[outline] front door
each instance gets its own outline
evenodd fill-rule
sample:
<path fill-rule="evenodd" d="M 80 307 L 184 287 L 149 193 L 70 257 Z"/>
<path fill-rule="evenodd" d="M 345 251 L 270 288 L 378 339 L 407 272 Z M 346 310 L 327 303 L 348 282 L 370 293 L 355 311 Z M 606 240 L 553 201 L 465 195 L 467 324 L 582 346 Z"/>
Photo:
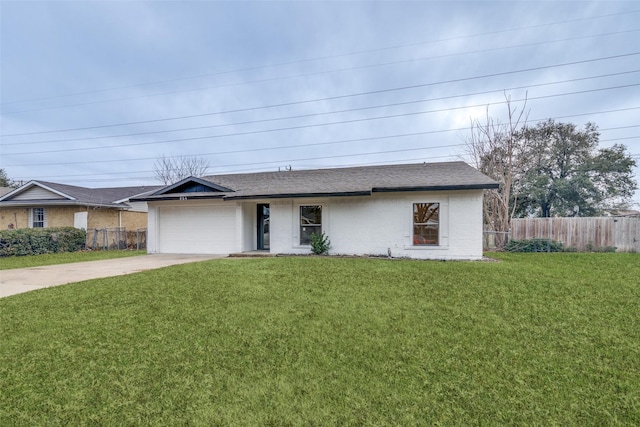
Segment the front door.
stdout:
<path fill-rule="evenodd" d="M 269 204 L 257 204 L 257 250 L 269 250 L 270 246 L 270 211 Z"/>

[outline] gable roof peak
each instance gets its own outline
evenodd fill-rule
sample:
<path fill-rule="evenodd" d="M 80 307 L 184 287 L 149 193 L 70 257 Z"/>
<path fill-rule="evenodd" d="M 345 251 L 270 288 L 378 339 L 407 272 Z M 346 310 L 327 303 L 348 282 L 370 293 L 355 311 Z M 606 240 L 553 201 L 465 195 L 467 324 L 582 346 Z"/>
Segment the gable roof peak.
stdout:
<path fill-rule="evenodd" d="M 234 190 L 204 179 L 192 176 L 190 176 L 168 186 L 162 188 L 152 194 L 154 196 L 166 194 L 186 193 L 205 192 L 226 193 L 235 191 Z"/>

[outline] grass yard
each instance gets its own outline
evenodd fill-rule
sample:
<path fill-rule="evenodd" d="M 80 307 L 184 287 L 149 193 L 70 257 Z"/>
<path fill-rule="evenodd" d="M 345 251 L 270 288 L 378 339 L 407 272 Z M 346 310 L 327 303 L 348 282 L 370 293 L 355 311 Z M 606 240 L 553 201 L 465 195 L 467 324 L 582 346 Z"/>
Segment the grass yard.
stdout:
<path fill-rule="evenodd" d="M 640 425 L 640 254 L 558 254 L 499 254 L 500 262 L 436 262 L 305 257 L 216 260 L 57 287 L 0 299 L 0 425 L 372 425 Z"/>
<path fill-rule="evenodd" d="M 111 250 L 109 251 L 91 251 L 71 252 L 48 254 L 25 256 L 0 257 L 0 270 L 32 267 L 90 261 L 119 258 L 146 254 L 146 251 L 124 250 Z"/>

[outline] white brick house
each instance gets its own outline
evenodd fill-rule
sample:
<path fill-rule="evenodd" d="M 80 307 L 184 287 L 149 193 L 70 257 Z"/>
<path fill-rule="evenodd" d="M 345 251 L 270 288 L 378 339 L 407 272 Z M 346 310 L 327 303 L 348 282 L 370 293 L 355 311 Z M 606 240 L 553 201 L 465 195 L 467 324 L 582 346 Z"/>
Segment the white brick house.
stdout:
<path fill-rule="evenodd" d="M 230 253 L 262 250 L 277 254 L 310 254 L 309 238 L 312 233 L 324 232 L 331 241 L 331 254 L 350 255 L 388 255 L 421 259 L 478 259 L 482 257 L 482 197 L 484 189 L 497 188 L 497 183 L 463 162 L 452 162 L 292 171 L 223 175 L 186 179 L 139 199 L 147 202 L 149 207 L 147 248 L 149 253 Z"/>

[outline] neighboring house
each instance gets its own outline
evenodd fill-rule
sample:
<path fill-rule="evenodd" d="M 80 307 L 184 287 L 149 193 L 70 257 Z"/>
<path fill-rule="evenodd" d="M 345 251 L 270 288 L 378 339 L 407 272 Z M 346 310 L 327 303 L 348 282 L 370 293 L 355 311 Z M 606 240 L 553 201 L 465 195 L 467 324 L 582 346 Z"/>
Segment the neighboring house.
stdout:
<path fill-rule="evenodd" d="M 195 253 L 222 254 L 262 250 L 275 254 L 309 254 L 311 234 L 324 232 L 331 241 L 330 254 L 357 255 L 374 255 L 428 259 L 480 259 L 482 255 L 482 201 L 484 189 L 499 188 L 497 183 L 463 162 L 452 162 L 256 173 L 211 176 L 200 178 L 190 177 L 146 196 L 133 198 L 138 201 L 146 201 L 149 207 L 147 249 L 151 253 Z"/>
<path fill-rule="evenodd" d="M 604 211 L 603 216 L 622 217 L 640 217 L 640 211 L 636 210 L 626 209 L 608 209 Z"/>
<path fill-rule="evenodd" d="M 88 188 L 41 181 L 31 181 L 7 193 L 0 197 L 0 228 L 22 228 L 75 227 L 90 230 L 114 227 L 125 227 L 129 229 L 145 228 L 147 224 L 147 207 L 145 202 L 131 202 L 130 198 L 155 191 L 162 187 L 157 186 L 104 188 Z"/>
<path fill-rule="evenodd" d="M 14 190 L 16 189 L 12 187 L 0 187 L 0 197 L 4 196 L 5 194 L 10 193 Z"/>
<path fill-rule="evenodd" d="M 0 187 L 0 197 L 3 196 L 8 193 L 14 190 L 14 188 L 10 187 Z"/>

